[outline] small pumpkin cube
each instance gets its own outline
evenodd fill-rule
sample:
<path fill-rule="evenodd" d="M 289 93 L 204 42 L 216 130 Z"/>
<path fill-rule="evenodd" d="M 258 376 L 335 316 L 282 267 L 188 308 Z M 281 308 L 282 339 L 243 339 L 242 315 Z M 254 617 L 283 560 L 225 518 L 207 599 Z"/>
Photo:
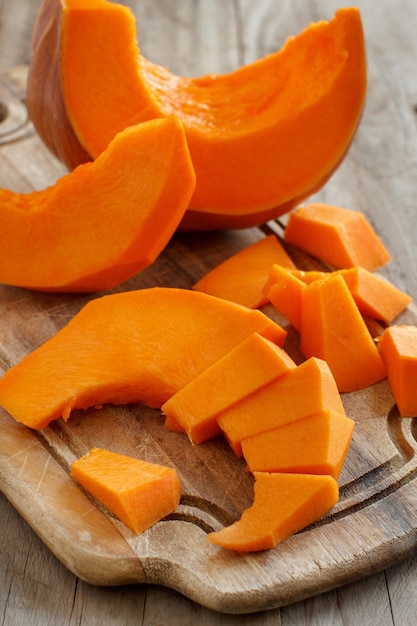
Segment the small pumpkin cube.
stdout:
<path fill-rule="evenodd" d="M 181 485 L 176 472 L 173 468 L 163 466 L 100 448 L 93 448 L 85 455 L 72 463 L 70 475 L 88 492 L 135 533 L 139 534 L 175 510 L 179 503 L 181 494 Z"/>
<path fill-rule="evenodd" d="M 400 415 L 404 417 L 417 417 L 417 327 L 412 325 L 396 325 L 387 328 L 379 340 L 379 350 L 387 369 L 388 380 Z"/>
<path fill-rule="evenodd" d="M 371 271 L 385 265 L 391 259 L 390 255 L 382 242 L 362 212 L 352 210 L 325 204 L 314 203 L 299 208 L 289 214 L 288 222 L 284 234 L 284 240 L 336 268 L 348 268 L 356 266 L 361 266 Z"/>

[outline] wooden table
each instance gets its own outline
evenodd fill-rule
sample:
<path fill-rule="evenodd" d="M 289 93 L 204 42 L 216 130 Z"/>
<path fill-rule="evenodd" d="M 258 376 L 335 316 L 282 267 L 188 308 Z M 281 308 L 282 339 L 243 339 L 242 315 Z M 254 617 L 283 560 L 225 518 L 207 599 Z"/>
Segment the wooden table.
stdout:
<path fill-rule="evenodd" d="M 50 552 L 4 497 L 0 496 L 0 622 L 6 625 L 81 625 L 132 624 L 178 626 L 188 624 L 244 624 L 259 625 L 348 624 L 408 626 L 415 623 L 417 566 L 413 555 L 398 565 L 322 595 L 274 610 L 248 615 L 226 615 L 204 608 L 175 591 L 154 585 L 139 585 L 105 588 L 89 585 L 71 574 Z M 357 0 L 362 14 L 367 43 L 369 74 L 369 94 L 364 118 L 348 160 L 316 198 L 365 211 L 394 256 L 385 273 L 395 284 L 417 298 L 417 139 L 415 111 L 417 104 L 417 4 L 412 0 L 399 0 L 394 4 L 388 0 Z M 195 75 L 215 71 L 228 71 L 280 47 L 287 35 L 298 32 L 311 21 L 330 18 L 340 4 L 333 0 L 236 0 L 232 3 L 221 0 L 142 0 L 127 3 L 136 10 L 141 51 L 154 61 L 168 66 L 176 73 Z M 30 33 L 40 0 L 0 0 L 0 70 L 27 63 L 30 56 Z M 28 186 L 35 186 L 40 179 L 36 165 L 27 172 Z M 353 171 L 360 184 L 348 185 Z"/>

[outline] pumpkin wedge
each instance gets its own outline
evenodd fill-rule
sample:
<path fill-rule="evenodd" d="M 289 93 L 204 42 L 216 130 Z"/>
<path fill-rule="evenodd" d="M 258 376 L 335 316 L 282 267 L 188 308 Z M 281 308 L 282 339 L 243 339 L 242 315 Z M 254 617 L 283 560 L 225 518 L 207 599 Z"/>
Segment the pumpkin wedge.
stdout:
<path fill-rule="evenodd" d="M 137 402 L 159 409 L 165 401 L 195 377 L 255 332 L 281 345 L 286 337 L 286 332 L 262 313 L 206 294 L 183 289 L 157 287 L 103 296 L 90 301 L 60 331 L 6 372 L 0 380 L 0 403 L 16 420 L 36 429 L 42 429 L 52 420 L 61 417 L 67 419 L 74 408 L 84 409 L 106 403 L 121 404 Z"/>
<path fill-rule="evenodd" d="M 46 189 L 23 194 L 4 189 L 0 190 L 0 282 L 11 285 L 47 291 L 98 291 L 108 289 L 124 281 L 152 263 L 168 242 L 185 212 L 195 184 L 195 177 L 181 121 L 172 116 L 127 128 L 114 138 L 105 151 L 94 162 L 81 165 Z"/>
<path fill-rule="evenodd" d="M 268 303 L 268 299 L 262 291 L 269 274 L 271 266 L 276 264 L 295 269 L 295 265 L 280 241 L 275 235 L 271 234 L 242 249 L 219 264 L 201 278 L 198 282 L 194 284 L 193 289 L 214 295 L 246 306 L 250 308 L 258 308 Z"/>
<path fill-rule="evenodd" d="M 273 547 L 295 533 L 303 529 L 318 519 L 332 508 L 336 504 L 339 495 L 337 481 L 329 475 L 300 474 L 294 473 L 277 473 L 255 472 L 254 499 L 252 506 L 244 511 L 240 519 L 233 524 L 224 528 L 217 532 L 211 532 L 206 536 L 209 542 L 227 549 L 245 552 L 252 552 L 265 550 Z"/>
<path fill-rule="evenodd" d="M 295 37 L 289 37 L 281 50 L 227 74 L 214 74 L 193 78 L 177 76 L 141 55 L 137 43 L 136 23 L 132 12 L 125 6 L 105 0 L 44 0 L 34 30 L 27 96 L 30 115 L 39 134 L 58 157 L 71 167 L 88 158 L 95 158 L 105 149 L 112 137 L 127 125 L 175 113 L 183 122 L 197 178 L 196 188 L 181 225 L 183 229 L 205 229 L 252 226 L 283 214 L 321 187 L 342 161 L 354 137 L 363 109 L 366 91 L 366 56 L 361 18 L 357 8 L 341 8 L 331 20 L 312 24 Z"/>

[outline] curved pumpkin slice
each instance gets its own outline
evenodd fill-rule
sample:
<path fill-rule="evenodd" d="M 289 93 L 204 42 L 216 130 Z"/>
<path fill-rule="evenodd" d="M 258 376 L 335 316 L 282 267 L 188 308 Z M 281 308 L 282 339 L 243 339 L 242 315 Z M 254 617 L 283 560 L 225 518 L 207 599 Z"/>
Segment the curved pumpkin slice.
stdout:
<path fill-rule="evenodd" d="M 107 403 L 120 404 L 139 402 L 154 408 L 159 407 L 187 383 L 255 332 L 281 345 L 287 336 L 284 330 L 262 313 L 218 298 L 190 290 L 169 288 L 152 288 L 104 296 L 90 301 L 63 329 L 9 370 L 0 380 L 0 403 L 14 418 L 30 427 L 40 429 L 58 417 L 68 418 L 72 409 L 83 409 Z"/>
<path fill-rule="evenodd" d="M 233 524 L 217 532 L 208 533 L 207 538 L 211 543 L 232 550 L 250 552 L 259 551 L 271 548 L 285 539 L 308 526 L 330 510 L 338 500 L 338 486 L 336 480 L 328 475 L 322 475 L 287 473 L 271 473 L 255 472 L 254 499 L 253 505 L 244 511 L 240 519 Z"/>
<path fill-rule="evenodd" d="M 152 263 L 169 241 L 183 215 L 194 187 L 195 179 L 182 125 L 173 115 L 125 129 L 109 145 L 96 161 L 81 165 L 46 189 L 22 195 L 9 190 L 0 190 L 0 282 L 21 287 L 50 291 L 96 291 L 108 289 L 124 281 Z"/>
<path fill-rule="evenodd" d="M 86 153 L 94 158 L 104 150 L 113 136 L 126 125 L 175 113 L 183 122 L 197 178 L 196 188 L 181 226 L 184 230 L 252 226 L 283 214 L 321 187 L 341 162 L 353 138 L 363 110 L 366 90 L 366 67 L 364 41 L 360 14 L 356 8 L 340 9 L 331 21 L 312 24 L 296 37 L 290 37 L 281 50 L 227 74 L 189 78 L 177 76 L 140 55 L 136 40 L 136 26 L 133 14 L 124 6 L 102 0 L 45 0 L 33 35 L 33 49 L 28 86 L 28 103 L 30 114 L 41 137 L 70 168 Z M 57 63 L 46 73 L 45 62 L 58 48 Z M 61 142 L 61 121 L 67 125 Z"/>

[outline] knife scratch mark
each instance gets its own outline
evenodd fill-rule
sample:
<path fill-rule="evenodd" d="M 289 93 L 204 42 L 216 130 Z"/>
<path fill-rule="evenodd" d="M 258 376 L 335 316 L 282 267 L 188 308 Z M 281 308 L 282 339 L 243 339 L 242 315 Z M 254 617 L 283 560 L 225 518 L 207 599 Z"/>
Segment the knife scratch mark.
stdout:
<path fill-rule="evenodd" d="M 51 461 L 51 457 L 47 457 L 46 461 L 43 467 L 42 473 L 40 477 L 37 485 L 35 490 L 37 494 L 40 490 L 45 476 L 50 462 Z"/>

